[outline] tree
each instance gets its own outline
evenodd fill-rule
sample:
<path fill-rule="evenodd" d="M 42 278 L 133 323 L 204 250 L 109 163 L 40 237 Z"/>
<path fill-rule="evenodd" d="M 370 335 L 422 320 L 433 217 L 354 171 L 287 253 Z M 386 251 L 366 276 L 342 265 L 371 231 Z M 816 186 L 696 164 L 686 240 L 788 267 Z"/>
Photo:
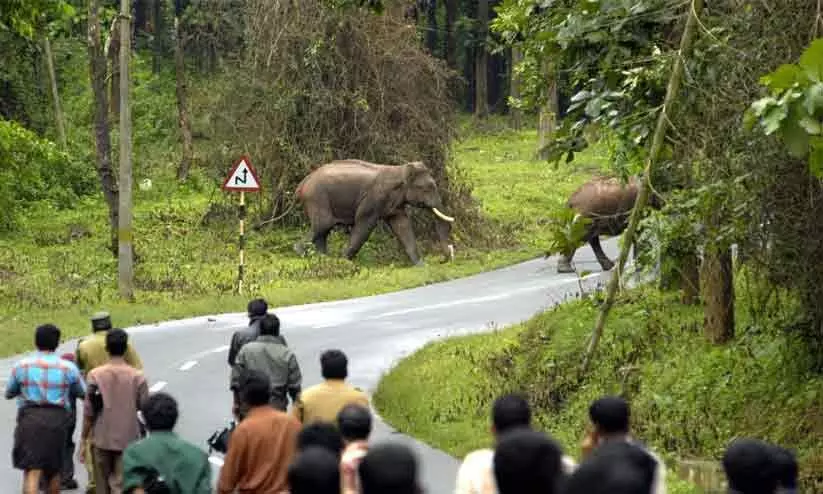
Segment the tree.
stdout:
<path fill-rule="evenodd" d="M 178 122 L 181 133 L 182 147 L 182 155 L 180 163 L 178 167 L 177 176 L 179 180 L 184 181 L 187 179 L 192 159 L 192 133 L 188 115 L 187 94 L 187 82 L 185 69 L 184 44 L 180 22 L 183 11 L 181 0 L 175 0 L 174 33 L 176 85 L 176 91 L 178 111 Z"/>
<path fill-rule="evenodd" d="M 111 232 L 111 251 L 116 257 L 118 250 L 119 206 L 119 194 L 117 181 L 112 168 L 110 131 L 108 117 L 108 106 L 106 90 L 106 60 L 103 53 L 100 35 L 99 0 L 89 0 L 88 31 L 88 42 L 90 81 L 92 86 L 95 136 L 95 146 L 97 157 L 97 168 L 104 197 L 109 209 L 109 217 Z"/>
<path fill-rule="evenodd" d="M 134 298 L 134 284 L 132 240 L 132 168 L 131 113 L 129 98 L 130 77 L 129 72 L 129 59 L 131 51 L 131 31 L 129 25 L 131 0 L 121 0 L 120 30 L 121 38 L 120 63 L 120 133 L 119 137 L 120 149 L 120 180 L 121 188 L 119 198 L 119 244 L 118 269 L 119 289 L 121 297 L 131 302 Z"/>
<path fill-rule="evenodd" d="M 478 0 L 477 7 L 477 33 L 478 45 L 476 49 L 475 68 L 475 105 L 474 113 L 477 118 L 485 118 L 488 113 L 488 50 L 486 45 L 489 31 L 489 0 Z"/>

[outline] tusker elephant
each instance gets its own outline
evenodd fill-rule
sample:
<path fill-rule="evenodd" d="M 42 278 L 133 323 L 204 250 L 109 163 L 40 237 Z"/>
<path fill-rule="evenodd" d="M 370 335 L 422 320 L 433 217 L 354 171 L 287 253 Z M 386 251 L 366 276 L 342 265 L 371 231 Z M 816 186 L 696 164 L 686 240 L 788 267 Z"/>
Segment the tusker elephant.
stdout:
<path fill-rule="evenodd" d="M 296 189 L 295 196 L 302 204 L 311 224 L 311 240 L 319 253 L 327 254 L 327 236 L 334 227 L 339 226 L 351 229 L 349 244 L 344 254 L 347 259 L 353 260 L 380 220 L 385 221 L 403 246 L 411 262 L 416 265 L 422 264 L 417 248 L 411 221 L 406 209 L 407 205 L 430 209 L 439 220 L 436 224 L 437 232 L 446 254 L 454 260 L 454 249 L 449 240 L 453 218 L 445 215 L 441 210 L 443 206 L 437 185 L 428 167 L 420 161 L 410 162 L 398 166 L 377 164 L 360 160 L 350 159 L 333 161 L 319 167 L 303 179 Z"/>
<path fill-rule="evenodd" d="M 614 264 L 606 255 L 602 249 L 599 238 L 602 235 L 616 236 L 621 234 L 628 226 L 629 219 L 636 200 L 641 182 L 639 177 L 631 177 L 625 185 L 617 178 L 595 177 L 584 184 L 575 191 L 567 202 L 567 206 L 573 209 L 579 214 L 592 220 L 588 225 L 583 240 L 591 246 L 598 262 L 604 271 L 608 271 L 613 268 Z M 558 273 L 566 273 L 575 272 L 570 263 L 577 249 L 567 255 L 561 254 L 557 267 Z M 652 192 L 650 196 L 650 207 L 659 208 L 661 204 L 658 196 Z"/>

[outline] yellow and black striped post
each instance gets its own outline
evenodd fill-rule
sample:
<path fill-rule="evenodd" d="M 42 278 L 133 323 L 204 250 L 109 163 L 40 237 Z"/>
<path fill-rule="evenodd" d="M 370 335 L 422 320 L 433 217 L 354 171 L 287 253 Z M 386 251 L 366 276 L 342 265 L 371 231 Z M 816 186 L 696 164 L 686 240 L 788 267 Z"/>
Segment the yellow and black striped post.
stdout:
<path fill-rule="evenodd" d="M 245 233 L 244 231 L 246 211 L 245 202 L 245 191 L 240 191 L 240 210 L 239 219 L 240 223 L 239 232 L 239 255 L 238 278 L 238 293 L 243 294 L 244 268 Z"/>

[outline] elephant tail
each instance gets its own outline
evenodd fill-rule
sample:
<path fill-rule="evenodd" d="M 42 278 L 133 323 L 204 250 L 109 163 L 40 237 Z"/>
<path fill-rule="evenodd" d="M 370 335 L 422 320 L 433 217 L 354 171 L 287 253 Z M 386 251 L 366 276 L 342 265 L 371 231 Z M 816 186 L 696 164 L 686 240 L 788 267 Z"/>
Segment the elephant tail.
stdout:
<path fill-rule="evenodd" d="M 298 201 L 302 200 L 303 189 L 308 179 L 311 174 L 309 174 L 299 183 L 295 190 L 291 203 L 285 211 L 278 216 L 270 218 L 254 226 L 254 230 L 259 230 L 267 225 L 278 221 L 290 213 L 294 208 Z"/>

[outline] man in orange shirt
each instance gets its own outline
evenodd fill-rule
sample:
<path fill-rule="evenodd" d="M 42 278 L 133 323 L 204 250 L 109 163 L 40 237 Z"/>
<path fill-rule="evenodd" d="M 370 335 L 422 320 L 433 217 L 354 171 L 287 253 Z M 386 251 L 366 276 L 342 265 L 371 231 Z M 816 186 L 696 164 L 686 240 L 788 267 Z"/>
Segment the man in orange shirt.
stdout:
<path fill-rule="evenodd" d="M 276 494 L 288 491 L 288 469 L 296 453 L 297 439 L 301 426 L 298 420 L 284 412 L 278 410 L 269 405 L 271 391 L 270 382 L 266 375 L 258 371 L 246 370 L 239 376 L 238 383 L 239 398 L 244 406 L 248 408 L 248 412 L 232 433 L 224 463 L 221 470 L 217 490 L 218 494 Z"/>

